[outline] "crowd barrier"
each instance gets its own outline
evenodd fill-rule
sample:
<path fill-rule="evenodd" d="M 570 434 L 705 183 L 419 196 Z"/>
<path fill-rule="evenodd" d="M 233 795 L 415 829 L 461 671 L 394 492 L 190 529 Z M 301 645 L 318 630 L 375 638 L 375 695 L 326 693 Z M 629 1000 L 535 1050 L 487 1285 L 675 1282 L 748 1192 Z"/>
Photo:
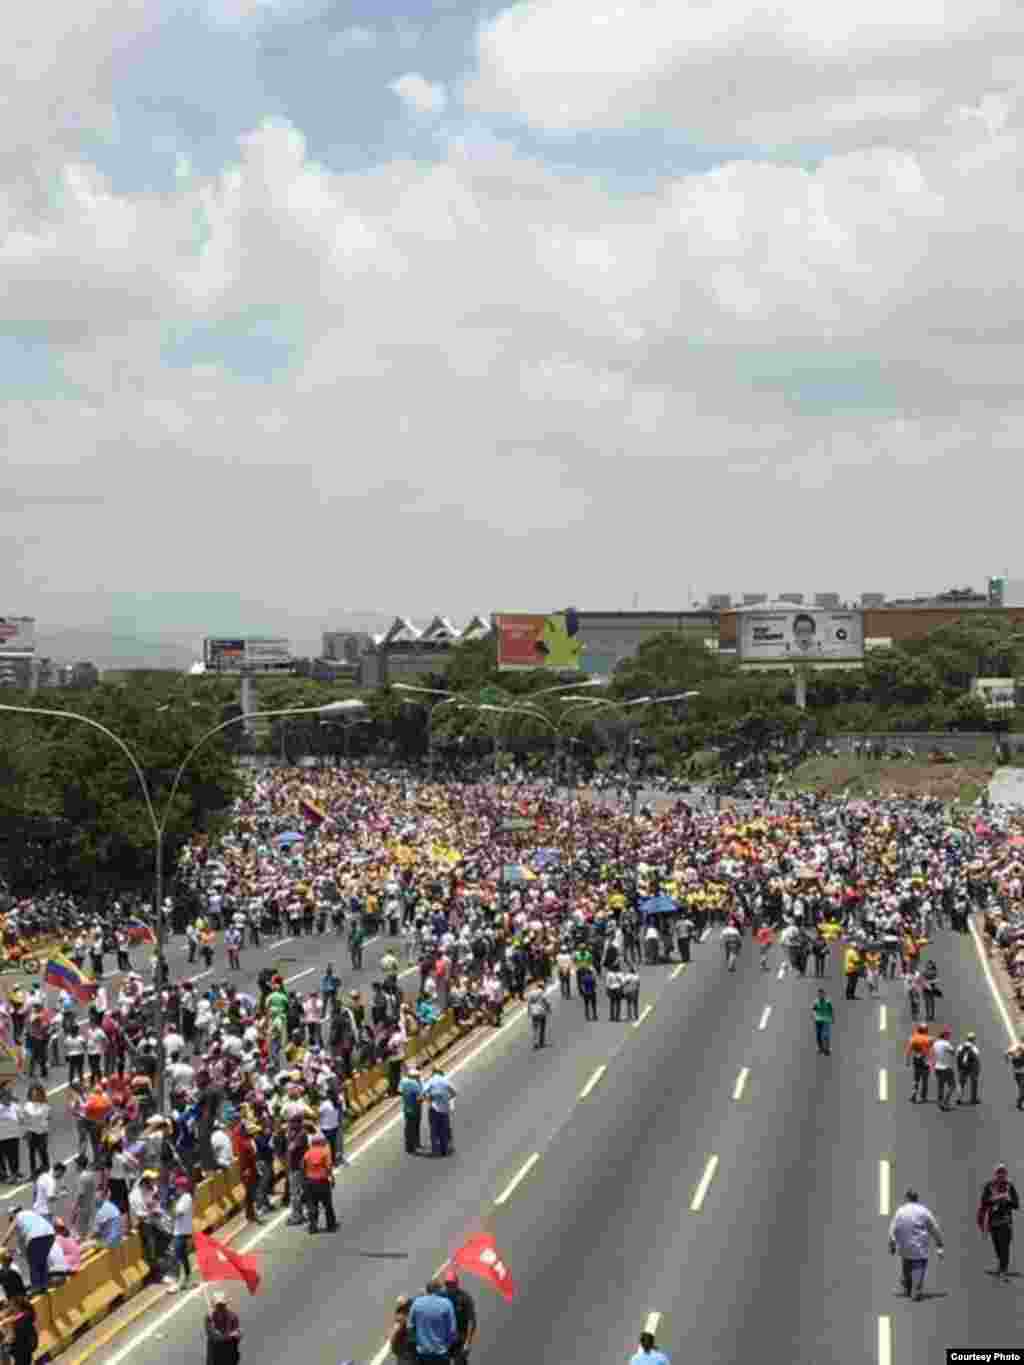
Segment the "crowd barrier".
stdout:
<path fill-rule="evenodd" d="M 83 1258 L 80 1270 L 61 1285 L 33 1298 L 39 1342 L 34 1360 L 39 1361 L 57 1354 L 146 1285 L 150 1273 L 139 1232 L 132 1232 L 118 1248 L 89 1251 Z M 237 1162 L 228 1169 L 216 1172 L 199 1183 L 194 1192 L 193 1222 L 195 1228 L 208 1233 L 224 1224 L 244 1206 L 244 1190 Z M 418 1032 L 407 1044 L 405 1064 L 435 1058 L 470 1031 L 474 1024 L 459 1025 L 449 1010 L 438 1022 Z M 379 1065 L 357 1074 L 343 1086 L 349 1116 L 360 1117 L 388 1095 L 388 1066 Z M 275 1181 L 282 1177 L 283 1169 L 275 1171 Z"/>

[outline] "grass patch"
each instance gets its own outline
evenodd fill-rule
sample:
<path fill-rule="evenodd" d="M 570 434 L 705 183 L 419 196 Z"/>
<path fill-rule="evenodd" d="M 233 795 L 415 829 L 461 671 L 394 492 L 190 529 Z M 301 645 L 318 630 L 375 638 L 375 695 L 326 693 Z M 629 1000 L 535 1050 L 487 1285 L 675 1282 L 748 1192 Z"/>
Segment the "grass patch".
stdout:
<path fill-rule="evenodd" d="M 857 797 L 872 793 L 936 796 L 942 800 L 969 803 L 977 799 L 995 771 L 993 764 L 969 759 L 950 764 L 935 764 L 920 760 L 879 761 L 847 755 L 813 758 L 798 767 L 787 785 L 824 795 L 835 795 L 847 792 Z"/>

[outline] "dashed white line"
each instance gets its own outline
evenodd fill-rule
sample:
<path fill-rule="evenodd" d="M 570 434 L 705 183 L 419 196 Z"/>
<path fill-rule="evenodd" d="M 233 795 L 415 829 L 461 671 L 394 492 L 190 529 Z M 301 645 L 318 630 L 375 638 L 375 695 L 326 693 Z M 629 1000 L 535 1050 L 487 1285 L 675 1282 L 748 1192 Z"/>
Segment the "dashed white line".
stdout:
<path fill-rule="evenodd" d="M 675 980 L 684 969 L 687 964 L 685 963 L 678 963 L 670 974 L 670 980 Z"/>
<path fill-rule="evenodd" d="M 888 1081 L 887 1070 L 880 1067 L 878 1075 L 878 1096 L 879 1102 L 884 1103 L 888 1101 Z"/>
<path fill-rule="evenodd" d="M 645 1005 L 638 1018 L 633 1024 L 633 1028 L 639 1028 L 651 1013 L 653 1007 L 649 1004 Z"/>
<path fill-rule="evenodd" d="M 606 1063 L 598 1066 L 587 1082 L 580 1094 L 579 1099 L 586 1099 L 605 1073 L 607 1069 Z"/>
<path fill-rule="evenodd" d="M 762 1031 L 766 1028 L 769 1019 L 772 1012 L 772 1006 L 769 1005 L 765 1007 L 758 1025 L 758 1029 Z"/>
<path fill-rule="evenodd" d="M 268 946 L 270 951 L 284 946 L 295 941 L 294 935 L 272 944 Z"/>
<path fill-rule="evenodd" d="M 712 1155 L 708 1160 L 703 1174 L 691 1201 L 690 1208 L 691 1213 L 699 1212 L 701 1208 L 715 1174 L 719 1160 L 718 1155 Z"/>
<path fill-rule="evenodd" d="M 879 1210 L 880 1216 L 887 1217 L 891 1215 L 891 1168 L 888 1159 L 880 1159 L 879 1164 Z"/>
<path fill-rule="evenodd" d="M 658 1311 L 650 1311 L 645 1321 L 644 1331 L 652 1335 L 656 1335 L 663 1315 Z"/>
<path fill-rule="evenodd" d="M 879 1006 L 879 1032 L 885 1032 L 887 1028 L 887 1007 L 884 1003 Z"/>
<path fill-rule="evenodd" d="M 741 1097 L 749 1075 L 749 1068 L 745 1067 L 740 1071 L 735 1084 L 732 1097 L 734 1101 L 738 1101 Z"/>
<path fill-rule="evenodd" d="M 317 967 L 312 967 L 301 972 L 295 974 L 285 979 L 285 985 L 289 984 L 311 974 L 317 970 Z"/>
<path fill-rule="evenodd" d="M 878 1365 L 891 1365 L 892 1357 L 892 1339 L 891 1320 L 889 1316 L 883 1315 L 878 1318 Z"/>
<path fill-rule="evenodd" d="M 516 1189 L 540 1160 L 540 1153 L 533 1153 L 524 1164 L 498 1197 L 494 1201 L 496 1206 L 504 1205 L 510 1198 Z"/>
<path fill-rule="evenodd" d="M 786 964 L 783 962 L 779 967 L 776 976 L 777 980 L 781 981 L 786 973 Z"/>

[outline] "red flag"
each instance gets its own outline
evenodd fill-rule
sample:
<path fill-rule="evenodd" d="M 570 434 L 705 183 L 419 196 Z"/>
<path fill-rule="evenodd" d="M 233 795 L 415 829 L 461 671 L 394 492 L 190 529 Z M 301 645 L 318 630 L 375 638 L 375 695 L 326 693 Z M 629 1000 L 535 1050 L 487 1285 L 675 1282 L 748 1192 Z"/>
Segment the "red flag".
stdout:
<path fill-rule="evenodd" d="M 205 1281 L 222 1281 L 235 1280 L 244 1282 L 250 1294 L 255 1294 L 261 1282 L 261 1276 L 257 1257 L 235 1252 L 225 1244 L 197 1230 L 194 1234 L 196 1258 L 201 1278 Z"/>
<path fill-rule="evenodd" d="M 488 1281 L 509 1303 L 516 1293 L 516 1286 L 508 1268 L 497 1251 L 494 1238 L 486 1234 L 480 1234 L 471 1238 L 455 1253 L 451 1263 Z"/>

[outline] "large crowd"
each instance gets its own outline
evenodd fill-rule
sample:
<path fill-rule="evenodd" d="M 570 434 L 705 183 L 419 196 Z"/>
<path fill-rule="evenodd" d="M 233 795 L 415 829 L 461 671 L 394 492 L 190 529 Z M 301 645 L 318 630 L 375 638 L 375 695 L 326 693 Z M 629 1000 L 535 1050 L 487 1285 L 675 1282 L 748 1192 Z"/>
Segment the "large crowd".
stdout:
<path fill-rule="evenodd" d="M 322 1206 L 330 1229 L 335 1218 L 322 1186 L 345 1161 L 345 1082 L 370 1066 L 385 1065 L 389 1091 L 406 1109 L 406 1150 L 418 1146 L 419 1106 L 444 1112 L 443 1090 L 415 1075 L 408 1046 L 418 1031 L 451 1009 L 460 1021 L 498 1026 L 510 1001 L 527 1003 L 531 982 L 553 980 L 595 1020 L 602 992 L 613 1020 L 633 1013 L 643 969 L 689 955 L 710 926 L 758 936 L 764 960 L 777 941 L 796 971 L 823 960 L 840 941 L 858 976 L 904 975 L 910 1000 L 928 977 L 920 949 L 942 929 L 966 931 L 969 911 L 1001 912 L 1012 925 L 1024 900 L 1024 827 L 1019 816 L 999 810 L 952 819 L 940 802 L 923 799 L 794 799 L 783 808 L 705 811 L 678 800 L 619 807 L 528 781 L 505 786 L 432 784 L 405 772 L 277 770 L 255 775 L 223 838 L 196 837 L 183 849 L 173 894 L 163 908 L 171 944 L 164 958 L 131 942 L 125 906 L 116 903 L 67 942 L 67 954 L 97 976 L 98 992 L 88 1007 L 40 982 L 7 992 L 0 1009 L 0 1036 L 25 1047 L 25 1074 L 0 1086 L 0 1179 L 33 1181 L 33 1197 L 12 1223 L 22 1271 L 1 1251 L 0 1265 L 38 1290 L 75 1270 L 84 1248 L 115 1245 L 134 1226 L 140 1229 L 153 1276 L 175 1291 L 189 1281 L 192 1192 L 199 1173 L 239 1163 L 247 1218 L 258 1222 L 273 1205 L 275 1160 L 288 1174 L 281 1200 L 293 1224 L 315 1230 Z M 303 991 L 291 989 L 269 963 L 268 942 L 280 936 L 320 936 L 334 960 Z M 37 1079 L 66 1062 L 76 1146 L 61 1163 L 52 1162 L 48 1142 L 52 1104 Z M 362 957 L 368 937 L 385 940 L 373 982 L 366 983 Z M 258 984 L 245 990 L 237 969 L 258 953 Z M 431 1137 L 444 1148 L 444 1125 L 431 1123 Z M 167 1098 L 158 1106 L 160 1058 Z"/>

